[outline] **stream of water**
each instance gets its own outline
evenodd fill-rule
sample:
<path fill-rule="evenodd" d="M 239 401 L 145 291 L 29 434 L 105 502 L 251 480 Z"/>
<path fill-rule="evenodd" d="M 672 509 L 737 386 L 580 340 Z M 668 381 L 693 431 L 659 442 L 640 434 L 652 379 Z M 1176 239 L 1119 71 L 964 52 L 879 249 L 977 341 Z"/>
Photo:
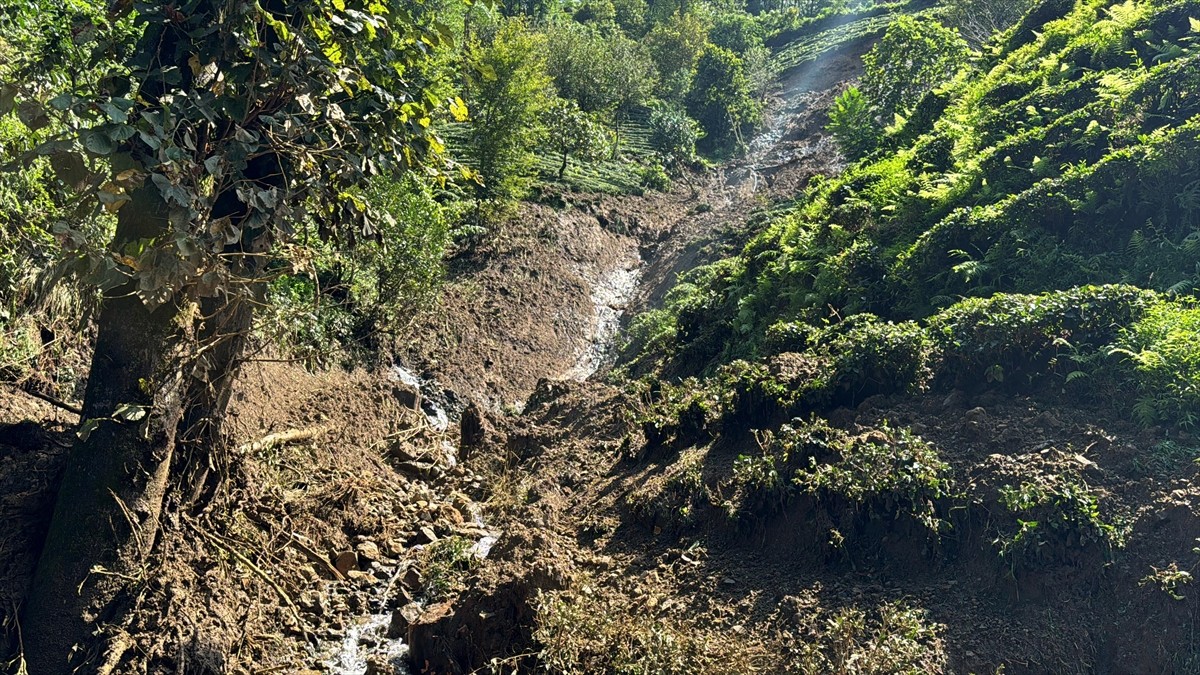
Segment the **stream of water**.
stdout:
<path fill-rule="evenodd" d="M 582 381 L 588 379 L 603 367 L 610 364 L 615 357 L 615 340 L 620 330 L 622 316 L 638 285 L 642 271 L 639 259 L 637 266 L 615 268 L 602 275 L 592 287 L 591 299 L 594 309 L 592 334 L 588 343 L 578 357 L 574 366 L 563 374 L 561 378 Z"/>

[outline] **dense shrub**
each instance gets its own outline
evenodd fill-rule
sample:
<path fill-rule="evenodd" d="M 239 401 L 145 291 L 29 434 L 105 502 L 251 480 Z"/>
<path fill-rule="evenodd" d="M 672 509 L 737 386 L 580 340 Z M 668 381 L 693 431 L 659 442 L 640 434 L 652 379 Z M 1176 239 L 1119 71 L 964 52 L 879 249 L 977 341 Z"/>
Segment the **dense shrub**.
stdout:
<path fill-rule="evenodd" d="M 1002 557 L 1008 560 L 1013 569 L 1034 567 L 1045 564 L 1080 562 L 1090 556 L 1106 557 L 1123 544 L 1122 531 L 1101 517 L 1099 500 L 1087 485 L 1077 479 L 1056 476 L 1046 478 L 1039 482 L 1023 482 L 1017 486 L 1003 486 L 1000 490 L 1000 501 L 1009 522 L 998 524 L 999 532 L 995 542 Z"/>
<path fill-rule="evenodd" d="M 329 247 L 315 247 L 310 270 L 280 274 L 267 288 L 267 302 L 260 313 L 259 331 L 283 351 L 311 366 L 326 366 L 358 351 L 381 337 L 404 329 L 414 316 L 436 299 L 444 274 L 443 260 L 454 234 L 452 226 L 469 206 L 464 202 L 438 200 L 429 181 L 412 173 L 392 179 L 377 179 L 363 189 L 360 196 L 391 217 L 381 221 L 378 237 L 360 242 L 353 250 L 338 252 Z"/>
<path fill-rule="evenodd" d="M 620 33 L 607 32 L 572 22 L 564 22 L 548 27 L 546 35 L 546 69 L 561 97 L 575 102 L 583 112 L 609 114 L 616 112 L 626 113 L 647 99 L 656 82 L 654 66 L 646 50 L 638 43 Z"/>
<path fill-rule="evenodd" d="M 828 131 L 833 134 L 840 150 L 848 159 L 859 159 L 867 155 L 877 147 L 882 137 L 880 129 L 874 122 L 871 104 L 858 88 L 852 86 L 845 90 L 836 100 L 829 114 Z"/>
<path fill-rule="evenodd" d="M 940 502 L 954 493 L 947 465 L 934 447 L 904 428 L 895 429 L 885 424 L 862 435 L 854 435 L 834 427 L 819 417 L 808 419 L 795 418 L 775 431 L 761 434 L 756 438 L 762 451 L 738 456 L 733 465 L 730 480 L 735 492 L 726 506 L 732 515 L 751 519 L 783 510 L 798 496 L 809 496 L 813 505 L 828 507 L 837 511 L 847 508 L 860 516 L 894 518 L 901 515 L 912 517 L 933 534 L 941 529 Z"/>
<path fill-rule="evenodd" d="M 1167 422 L 1191 427 L 1200 421 L 1200 307 L 1193 303 L 1160 302 L 1149 307 L 1140 319 L 1123 331 L 1118 341 L 1117 354 L 1128 358 L 1133 367 L 1139 396 L 1134 408 L 1135 415 L 1145 423 Z"/>
<path fill-rule="evenodd" d="M 863 437 L 852 439 L 836 446 L 836 455 L 820 461 L 815 457 L 810 458 L 809 465 L 796 473 L 793 480 L 802 490 L 819 498 L 839 500 L 859 505 L 869 513 L 879 516 L 894 516 L 898 513 L 910 515 L 933 533 L 942 528 L 936 503 L 952 493 L 948 466 L 941 458 L 935 448 L 905 428 L 893 429 L 886 425 Z"/>
<path fill-rule="evenodd" d="M 864 58 L 865 69 L 862 86 L 867 96 L 878 108 L 878 113 L 885 124 L 890 124 L 895 114 L 905 115 L 926 92 L 948 81 L 965 64 L 968 53 L 966 43 L 957 34 L 931 19 L 901 16 L 889 27 L 884 36 Z"/>
<path fill-rule="evenodd" d="M 468 153 L 480 175 L 479 196 L 481 200 L 500 206 L 502 211 L 514 201 L 525 197 L 533 183 L 536 158 L 533 150 L 546 134 L 540 118 L 550 101 L 551 79 L 546 72 L 545 37 L 530 31 L 521 20 L 511 20 L 504 23 L 489 40 L 483 39 L 469 46 L 469 59 L 484 75 L 472 90 L 469 102 L 472 117 L 468 147 Z"/>
<path fill-rule="evenodd" d="M 812 337 L 814 354 L 829 359 L 832 366 L 828 384 L 833 400 L 840 403 L 853 404 L 873 395 L 918 390 L 927 385 L 933 374 L 934 347 L 924 330 L 914 322 L 895 323 L 882 321 L 870 314 L 861 314 L 850 317 Z"/>
<path fill-rule="evenodd" d="M 651 145 L 665 164 L 672 166 L 693 160 L 696 153 L 696 144 L 704 133 L 696 121 L 689 117 L 682 108 L 665 104 L 656 107 L 652 110 L 649 120 Z"/>
<path fill-rule="evenodd" d="M 721 148 L 742 143 L 745 135 L 760 119 L 761 105 L 755 98 L 741 58 L 729 50 L 710 44 L 702 53 L 696 65 L 696 73 L 686 100 L 688 113 L 697 120 L 705 130 L 705 139 L 712 148 Z"/>
<path fill-rule="evenodd" d="M 811 348 L 800 354 L 786 352 L 760 365 L 739 361 L 723 370 L 720 377 L 732 397 L 730 413 L 735 420 L 749 418 L 767 420 L 796 416 L 838 405 L 853 405 L 872 395 L 921 390 L 931 381 L 935 359 L 933 345 L 923 329 L 913 321 L 900 324 L 884 322 L 870 314 L 860 314 L 806 337 Z"/>
<path fill-rule="evenodd" d="M 696 13 L 675 13 L 666 20 L 656 24 L 647 35 L 645 42 L 657 70 L 659 83 L 657 92 L 664 100 L 680 103 L 690 88 L 697 64 L 706 44 L 708 28 Z"/>
<path fill-rule="evenodd" d="M 1109 345 L 1124 327 L 1138 320 L 1155 299 L 1155 293 L 1128 286 L 1079 287 L 1068 291 L 1037 295 L 1001 294 L 985 299 L 966 299 L 929 319 L 930 336 L 941 347 L 943 362 L 941 368 L 945 377 L 958 384 L 997 382 L 1026 383 L 1029 379 L 1058 373 L 1064 376 L 1080 370 L 1080 364 L 1068 357 L 1083 358 Z"/>

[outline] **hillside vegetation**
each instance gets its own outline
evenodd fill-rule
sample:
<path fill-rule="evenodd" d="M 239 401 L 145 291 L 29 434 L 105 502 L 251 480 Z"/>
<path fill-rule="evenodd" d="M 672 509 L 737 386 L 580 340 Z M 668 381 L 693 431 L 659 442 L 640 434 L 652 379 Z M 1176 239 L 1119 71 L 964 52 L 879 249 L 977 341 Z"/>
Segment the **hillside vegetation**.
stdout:
<path fill-rule="evenodd" d="M 1052 2 L 1041 5 L 910 106 L 890 111 L 871 139 L 852 139 L 863 158 L 840 176 L 814 182 L 783 215 L 765 225 L 739 255 L 688 273 L 672 293 L 666 308 L 637 318 L 630 350 L 668 372 L 699 373 L 739 358 L 759 359 L 779 352 L 803 352 L 829 365 L 809 405 L 854 402 L 872 394 L 923 388 L 932 382 L 1003 382 L 1020 387 L 1054 378 L 1081 395 L 1115 386 L 1138 391 L 1132 412 L 1147 423 L 1194 424 L 1200 393 L 1199 352 L 1182 344 L 1197 314 L 1191 299 L 1200 286 L 1200 155 L 1197 144 L 1200 131 L 1200 5 L 1189 2 L 1155 3 Z M 904 73 L 883 73 L 899 82 Z"/>
<path fill-rule="evenodd" d="M 1200 0 L 0 0 L 0 462 L 13 469 L 0 477 L 0 670 L 20 675 L 153 674 L 646 673 L 1199 673 L 1200 560 Z"/>

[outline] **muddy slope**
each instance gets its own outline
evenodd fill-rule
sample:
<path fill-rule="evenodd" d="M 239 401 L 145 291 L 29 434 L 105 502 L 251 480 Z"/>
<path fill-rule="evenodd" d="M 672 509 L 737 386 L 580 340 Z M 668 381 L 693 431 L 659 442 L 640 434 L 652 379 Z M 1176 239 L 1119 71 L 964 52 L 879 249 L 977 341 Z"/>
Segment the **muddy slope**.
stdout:
<path fill-rule="evenodd" d="M 734 466 L 754 450 L 755 436 L 727 435 L 700 445 L 656 449 L 633 418 L 640 405 L 636 396 L 598 383 L 541 383 L 524 414 L 488 440 L 495 451 L 517 459 L 497 521 L 506 528 L 495 557 L 474 573 L 469 590 L 419 625 L 416 635 L 436 672 L 469 672 L 490 662 L 526 654 L 603 651 L 650 631 L 704 637 L 675 656 L 693 665 L 663 672 L 826 672 L 832 660 L 812 660 L 811 649 L 837 654 L 839 640 L 848 640 L 848 655 L 868 661 L 881 658 L 869 635 L 840 635 L 829 623 L 901 606 L 922 616 L 919 660 L 848 672 L 892 672 L 920 663 L 919 672 L 1100 673 L 1196 672 L 1195 619 L 1200 601 L 1182 576 L 1161 573 L 1194 569 L 1200 560 L 1192 549 L 1200 532 L 1200 492 L 1193 450 L 1167 455 L 1163 448 L 1195 448 L 1195 437 L 1141 429 L 1102 405 L 1075 405 L 1050 395 L 1031 398 L 993 392 L 870 399 L 857 409 L 835 411 L 830 423 L 850 437 L 885 438 L 898 428 L 910 429 L 942 453 L 954 484 L 970 495 L 963 511 L 946 513 L 948 531 L 934 538 L 902 510 L 865 511 L 851 503 L 794 497 L 778 502 L 744 502 Z M 1122 529 L 1122 547 L 1107 551 L 1079 539 L 1049 540 L 1030 558 L 1006 558 L 1000 553 L 1006 518 L 997 489 L 1005 485 L 1053 485 L 1065 479 L 1087 485 L 1099 498 L 1099 515 Z M 554 623 L 556 602 L 609 617 L 589 642 Z M 595 673 L 617 667 L 610 658 L 592 654 Z M 495 615 L 505 628 L 477 620 Z"/>

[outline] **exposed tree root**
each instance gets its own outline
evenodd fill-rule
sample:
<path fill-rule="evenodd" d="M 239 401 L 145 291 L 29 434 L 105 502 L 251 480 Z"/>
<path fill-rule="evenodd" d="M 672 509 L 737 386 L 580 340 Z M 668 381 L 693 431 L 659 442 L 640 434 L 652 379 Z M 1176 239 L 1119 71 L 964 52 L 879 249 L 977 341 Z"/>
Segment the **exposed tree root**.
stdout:
<path fill-rule="evenodd" d="M 239 453 L 247 454 L 264 451 L 277 446 L 309 440 L 329 431 L 332 425 L 320 425 L 310 427 L 269 434 L 257 440 L 243 444 L 237 448 Z"/>

